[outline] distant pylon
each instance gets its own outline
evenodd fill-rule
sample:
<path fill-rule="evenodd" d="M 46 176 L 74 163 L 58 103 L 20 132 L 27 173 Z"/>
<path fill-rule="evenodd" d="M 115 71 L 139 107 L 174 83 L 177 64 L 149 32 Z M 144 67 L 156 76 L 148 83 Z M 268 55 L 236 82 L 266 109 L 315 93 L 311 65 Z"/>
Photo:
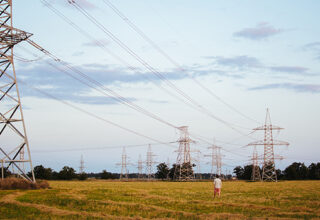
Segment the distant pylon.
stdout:
<path fill-rule="evenodd" d="M 12 0 L 1 0 L 0 3 L 0 78 L 0 144 L 0 155 L 1 169 L 2 173 L 11 168 L 14 173 L 27 180 L 33 182 L 35 182 L 34 174 L 32 164 L 31 157 L 24 119 L 15 69 L 14 62 L 14 54 L 13 47 L 17 44 L 28 39 L 32 34 L 20 30 L 13 27 L 12 16 Z M 24 164 L 29 165 L 28 169 L 31 173 L 31 179 L 27 174 Z"/>
<path fill-rule="evenodd" d="M 202 180 L 201 167 L 201 151 L 199 150 L 197 150 L 196 155 L 196 161 L 195 159 L 197 171 L 195 177 L 195 178 L 200 180 L 201 178 Z"/>
<path fill-rule="evenodd" d="M 210 161 L 211 168 L 210 179 L 212 179 L 216 176 L 214 175 L 221 175 L 222 160 L 221 157 L 221 147 L 219 147 L 214 144 L 211 146 L 207 148 L 210 149 L 212 151 L 211 154 L 204 155 L 206 156 L 204 157 L 210 157 L 211 159 L 211 163 Z"/>
<path fill-rule="evenodd" d="M 275 166 L 274 145 L 284 145 L 288 146 L 290 144 L 287 142 L 274 140 L 273 137 L 272 131 L 274 130 L 278 130 L 279 131 L 284 128 L 272 125 L 270 116 L 269 109 L 267 109 L 265 121 L 265 125 L 252 129 L 256 131 L 259 130 L 264 130 L 264 139 L 263 141 L 259 141 L 253 142 L 247 145 L 252 146 L 259 145 L 264 146 L 264 161 L 262 171 L 262 181 L 277 181 L 277 178 Z"/>
<path fill-rule="evenodd" d="M 194 141 L 190 139 L 187 126 L 181 126 L 183 127 L 179 127 L 180 133 L 179 146 L 177 159 L 176 164 L 176 169 L 174 174 L 176 179 L 180 181 L 184 181 L 193 180 L 194 178 L 194 173 L 193 171 L 191 158 L 190 151 L 190 143 L 194 142 Z"/>
<path fill-rule="evenodd" d="M 124 146 L 123 149 L 121 163 L 117 163 L 117 165 L 121 165 L 121 170 L 120 179 L 128 179 L 127 161 L 128 158 L 127 157 L 126 151 Z"/>
<path fill-rule="evenodd" d="M 261 181 L 260 169 L 258 159 L 258 153 L 255 145 L 254 148 L 252 159 L 252 171 L 251 180 L 254 181 Z"/>
<path fill-rule="evenodd" d="M 83 155 L 81 155 L 80 165 L 79 167 L 79 171 L 80 175 L 82 173 L 84 173 L 84 167 L 85 169 L 84 164 Z"/>
<path fill-rule="evenodd" d="M 139 155 L 138 164 L 138 168 L 137 166 L 138 170 L 138 179 L 142 179 L 143 177 L 143 172 L 142 174 L 143 166 L 143 162 L 141 156 L 142 155 Z"/>
<path fill-rule="evenodd" d="M 170 162 L 170 158 L 168 156 L 166 164 L 169 170 L 170 171 L 170 164 L 171 166 Z M 168 179 L 170 179 L 170 172 L 169 173 L 168 171 L 167 178 Z"/>
<path fill-rule="evenodd" d="M 157 156 L 152 153 L 151 146 L 149 143 L 147 154 L 146 165 L 146 171 L 147 179 L 149 180 L 154 178 L 154 175 L 153 166 L 156 162 L 153 159 L 154 156 Z"/>
<path fill-rule="evenodd" d="M 217 170 L 217 175 L 221 176 L 222 170 L 222 158 L 221 151 L 221 147 L 217 147 L 217 168 L 216 166 Z"/>

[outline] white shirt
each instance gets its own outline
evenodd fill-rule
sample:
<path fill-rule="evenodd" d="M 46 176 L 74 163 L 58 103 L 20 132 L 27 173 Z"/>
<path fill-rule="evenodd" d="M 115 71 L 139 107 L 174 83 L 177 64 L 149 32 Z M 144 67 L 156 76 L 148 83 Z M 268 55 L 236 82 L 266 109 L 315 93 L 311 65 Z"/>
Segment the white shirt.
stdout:
<path fill-rule="evenodd" d="M 222 182 L 219 178 L 215 178 L 214 181 L 214 187 L 217 188 L 221 188 L 222 186 Z"/>

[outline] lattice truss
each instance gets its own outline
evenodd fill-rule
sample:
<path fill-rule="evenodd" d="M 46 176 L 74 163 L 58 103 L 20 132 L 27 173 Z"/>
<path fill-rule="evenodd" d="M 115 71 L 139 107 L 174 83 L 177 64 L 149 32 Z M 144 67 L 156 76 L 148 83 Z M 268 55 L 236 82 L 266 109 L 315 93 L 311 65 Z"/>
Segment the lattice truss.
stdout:
<path fill-rule="evenodd" d="M 188 127 L 186 126 L 181 126 L 183 127 L 179 127 L 180 133 L 180 139 L 178 140 L 179 144 L 178 154 L 176 162 L 175 172 L 174 175 L 176 180 L 183 181 L 187 181 L 194 180 L 194 174 L 192 165 L 192 161 L 190 153 L 190 143 L 194 143 L 194 142 L 189 136 Z"/>
<path fill-rule="evenodd" d="M 0 151 L 1 173 L 2 179 L 7 171 L 20 176 L 31 181 L 35 181 L 33 173 L 32 165 L 28 141 L 24 121 L 20 98 L 13 59 L 14 55 L 13 50 L 14 46 L 19 43 L 28 39 L 32 34 L 17 29 L 12 26 L 12 0 L 0 0 Z M 29 171 L 31 171 L 32 177 L 30 178 L 25 174 Z"/>

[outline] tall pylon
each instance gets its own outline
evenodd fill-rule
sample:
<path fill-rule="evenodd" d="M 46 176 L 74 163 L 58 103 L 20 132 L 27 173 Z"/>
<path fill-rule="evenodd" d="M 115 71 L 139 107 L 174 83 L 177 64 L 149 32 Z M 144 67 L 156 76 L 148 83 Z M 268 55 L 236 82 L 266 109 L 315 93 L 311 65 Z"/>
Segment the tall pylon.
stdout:
<path fill-rule="evenodd" d="M 188 131 L 188 126 L 181 126 L 183 127 L 179 127 L 180 133 L 180 139 L 178 140 L 179 144 L 178 154 L 176 163 L 176 167 L 174 175 L 175 175 L 175 179 L 181 181 L 186 181 L 193 180 L 194 178 L 194 173 L 192 167 L 192 162 L 190 152 L 190 143 L 193 143 L 194 141 L 190 139 Z"/>
<path fill-rule="evenodd" d="M 128 160 L 125 147 L 123 147 L 123 149 L 121 163 L 118 163 L 116 164 L 121 166 L 121 169 L 120 180 L 124 179 L 128 179 L 128 175 L 127 164 L 128 163 L 127 158 Z"/>
<path fill-rule="evenodd" d="M 143 172 L 142 174 L 143 166 L 143 162 L 141 156 L 142 155 L 139 155 L 138 164 L 137 169 L 138 167 L 138 179 L 142 179 L 143 177 Z"/>
<path fill-rule="evenodd" d="M 154 176 L 153 166 L 156 162 L 153 159 L 156 155 L 153 154 L 151 147 L 151 145 L 149 144 L 147 153 L 146 164 L 146 176 L 148 180 L 154 179 L 155 175 Z"/>
<path fill-rule="evenodd" d="M 84 162 L 83 155 L 81 155 L 80 164 L 79 168 L 79 172 L 80 174 L 84 173 L 84 167 L 85 169 L 84 164 Z"/>
<path fill-rule="evenodd" d="M 258 153 L 255 145 L 254 148 L 252 158 L 252 171 L 251 180 L 254 181 L 261 181 L 260 169 L 259 164 L 258 157 Z"/>
<path fill-rule="evenodd" d="M 256 131 L 261 130 L 265 131 L 264 132 L 264 140 L 262 141 L 256 141 L 249 144 L 247 145 L 250 146 L 264 146 L 264 159 L 262 171 L 262 181 L 277 181 L 277 178 L 275 166 L 274 145 L 283 145 L 288 146 L 289 144 L 288 142 L 275 140 L 273 139 L 273 135 L 272 131 L 274 130 L 278 130 L 279 131 L 284 128 L 272 125 L 269 110 L 268 108 L 266 112 L 265 124 L 262 126 L 252 129 Z"/>
<path fill-rule="evenodd" d="M 20 30 L 13 27 L 12 16 L 12 0 L 0 0 L 0 144 L 1 142 L 0 151 L 1 172 L 3 173 L 11 168 L 11 172 L 31 182 L 35 182 L 30 151 L 23 114 L 18 85 L 13 58 L 14 58 L 14 46 L 19 43 L 28 39 L 32 34 Z M 30 179 L 27 175 L 27 171 L 31 172 L 32 176 Z M 27 169 L 25 165 L 29 165 Z"/>
<path fill-rule="evenodd" d="M 204 156 L 206 157 L 210 157 L 211 159 L 210 163 L 211 167 L 210 179 L 216 178 L 215 177 L 215 175 L 221 175 L 222 164 L 221 153 L 221 147 L 217 146 L 214 144 L 211 146 L 207 148 L 211 150 L 211 153 Z"/>

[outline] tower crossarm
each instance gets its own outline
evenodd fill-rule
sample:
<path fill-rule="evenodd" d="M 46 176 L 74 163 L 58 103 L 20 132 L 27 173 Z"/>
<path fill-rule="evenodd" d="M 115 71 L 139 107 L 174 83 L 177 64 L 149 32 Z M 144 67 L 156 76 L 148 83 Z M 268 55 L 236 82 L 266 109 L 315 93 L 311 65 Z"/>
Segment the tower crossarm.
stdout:
<path fill-rule="evenodd" d="M 266 129 L 271 130 L 281 130 L 285 128 L 283 128 L 278 126 L 272 125 L 264 125 L 253 129 L 254 131 L 261 130 L 268 130 Z"/>
<path fill-rule="evenodd" d="M 27 40 L 30 36 L 31 38 L 32 34 L 18 29 L 7 25 L 2 25 L 0 31 L 0 39 L 1 45 L 7 45 L 12 46 L 21 42 L 22 41 Z"/>
<path fill-rule="evenodd" d="M 269 144 L 265 142 L 262 140 L 258 140 L 260 141 L 256 141 L 248 144 L 247 146 L 256 146 L 260 145 L 265 146 L 263 145 L 267 145 Z M 272 145 L 282 145 L 289 146 L 289 143 L 284 141 L 274 140 L 273 141 Z"/>

